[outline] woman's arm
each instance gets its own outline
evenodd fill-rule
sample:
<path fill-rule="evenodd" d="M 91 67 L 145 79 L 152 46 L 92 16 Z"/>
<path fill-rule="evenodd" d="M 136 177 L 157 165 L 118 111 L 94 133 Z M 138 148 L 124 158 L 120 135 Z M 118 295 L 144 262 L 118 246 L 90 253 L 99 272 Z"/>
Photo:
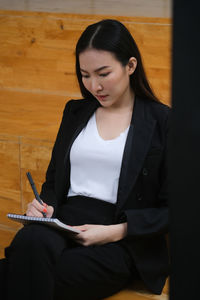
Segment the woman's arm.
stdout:
<path fill-rule="evenodd" d="M 71 104 L 73 100 L 69 101 L 68 101 L 63 112 L 63 115 L 61 123 L 59 128 L 54 146 L 52 152 L 51 158 L 46 174 L 46 179 L 42 186 L 40 196 L 43 201 L 54 208 L 54 215 L 52 216 L 55 216 L 57 207 L 57 198 L 55 190 L 55 180 L 57 169 L 57 161 L 59 157 L 59 150 L 61 142 L 63 138 L 63 133 L 65 129 L 65 124 L 68 117 L 68 113 L 70 112 Z"/>
<path fill-rule="evenodd" d="M 119 223 L 121 224 L 105 225 L 100 225 L 88 224 L 80 226 L 75 226 L 73 227 L 82 231 L 82 232 L 74 237 L 78 244 L 79 243 L 84 246 L 97 245 L 101 245 L 112 242 L 116 242 L 126 237 L 127 231 L 127 223 Z"/>
<path fill-rule="evenodd" d="M 169 190 L 168 157 L 168 139 L 170 120 L 169 115 L 165 122 L 165 130 L 164 128 L 165 136 L 165 143 L 163 153 L 163 158 L 161 162 L 160 168 L 160 172 L 154 175 L 158 177 L 159 183 L 159 188 L 157 192 L 155 204 L 151 207 L 145 207 L 141 209 L 128 209 L 124 211 L 124 215 L 128 225 L 127 228 L 127 236 L 137 238 L 146 238 L 154 236 L 168 233 L 169 217 L 168 201 L 169 195 L 168 188 Z M 152 200 L 151 190 L 148 190 L 145 194 L 143 201 L 147 203 Z M 143 188 L 146 188 L 145 183 Z"/>

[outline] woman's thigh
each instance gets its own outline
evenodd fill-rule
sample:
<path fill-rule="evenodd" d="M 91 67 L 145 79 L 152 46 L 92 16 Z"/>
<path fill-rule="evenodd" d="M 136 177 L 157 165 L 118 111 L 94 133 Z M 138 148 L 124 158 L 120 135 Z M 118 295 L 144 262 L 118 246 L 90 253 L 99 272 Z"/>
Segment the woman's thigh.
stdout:
<path fill-rule="evenodd" d="M 77 247 L 73 249 L 64 250 L 56 266 L 56 288 L 55 299 L 58 300 L 66 299 L 81 300 L 89 300 L 102 299 L 111 295 L 122 289 L 129 283 L 132 278 L 130 258 L 123 247 L 121 247 L 119 243 L 111 243 L 101 246 Z"/>
<path fill-rule="evenodd" d="M 54 292 L 56 300 L 85 300 L 89 300 L 102 299 L 111 295 L 120 290 L 129 283 L 131 278 L 130 263 L 130 259 L 127 253 L 119 243 L 111 243 L 100 246 L 92 246 L 86 247 L 78 245 L 61 233 L 46 226 L 34 224 L 26 226 L 20 230 L 12 242 L 10 247 L 6 248 L 6 256 L 12 269 L 8 269 L 8 286 L 11 300 L 12 293 L 21 295 L 22 291 L 17 282 L 17 278 L 24 282 L 23 286 L 24 298 L 30 290 L 32 294 L 41 292 L 41 282 L 48 287 L 49 295 L 42 295 L 41 299 L 52 299 Z M 32 280 L 34 280 L 34 290 L 32 290 L 32 285 L 30 281 L 30 271 Z M 38 286 L 40 291 L 36 290 Z"/>
<path fill-rule="evenodd" d="M 26 253 L 26 257 L 30 254 L 32 258 L 38 255 L 41 257 L 44 253 L 44 255 L 49 252 L 53 257 L 59 256 L 63 249 L 69 246 L 70 248 L 70 240 L 65 236 L 64 236 L 62 232 L 51 228 L 47 226 L 39 224 L 32 224 L 24 226 L 21 230 L 20 229 L 12 241 L 10 246 L 5 249 L 5 254 L 7 258 L 11 258 L 14 253 L 18 254 L 19 253 Z"/>
<path fill-rule="evenodd" d="M 13 299 L 13 297 L 21 299 L 27 299 L 27 295 L 31 295 L 32 299 L 53 299 L 54 289 L 54 267 L 58 260 L 62 252 L 70 243 L 69 239 L 65 238 L 60 232 L 43 225 L 33 224 L 24 227 L 17 233 L 10 246 L 5 250 L 6 258 L 6 287 L 7 299 Z M 43 286 L 49 288 L 41 288 L 41 284 Z"/>

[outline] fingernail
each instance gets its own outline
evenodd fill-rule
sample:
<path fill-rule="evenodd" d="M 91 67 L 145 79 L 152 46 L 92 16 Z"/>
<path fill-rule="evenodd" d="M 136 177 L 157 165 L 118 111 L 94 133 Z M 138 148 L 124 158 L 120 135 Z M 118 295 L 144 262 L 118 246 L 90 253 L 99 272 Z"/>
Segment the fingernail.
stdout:
<path fill-rule="evenodd" d="M 44 213 L 47 213 L 47 209 L 45 207 L 43 210 Z"/>

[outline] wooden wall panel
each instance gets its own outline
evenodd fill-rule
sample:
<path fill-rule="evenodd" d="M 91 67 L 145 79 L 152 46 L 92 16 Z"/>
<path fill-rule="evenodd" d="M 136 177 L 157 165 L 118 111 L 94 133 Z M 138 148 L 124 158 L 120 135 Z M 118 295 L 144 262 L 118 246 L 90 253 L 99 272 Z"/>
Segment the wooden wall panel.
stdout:
<path fill-rule="evenodd" d="M 11 136 L 0 135 L 0 194 L 0 224 L 8 225 L 10 222 L 6 216 L 7 213 L 11 211 L 21 213 L 21 195 L 20 172 L 20 167 L 19 142 L 18 138 Z"/>
<path fill-rule="evenodd" d="M 126 24 L 136 41 L 141 52 L 146 72 L 151 85 L 155 92 L 163 103 L 170 104 L 171 93 L 170 95 L 171 85 L 170 79 L 171 69 L 170 67 L 171 63 L 171 27 L 169 24 L 155 23 L 142 23 L 144 24 L 134 22 Z"/>
<path fill-rule="evenodd" d="M 12 221 L 7 218 L 7 213 L 23 213 L 26 211 L 27 203 L 33 199 L 34 195 L 26 176 L 26 172 L 30 171 L 33 177 L 39 192 L 45 177 L 45 173 L 50 159 L 53 143 L 45 141 L 25 138 L 16 138 L 4 135 L 0 135 L 0 183 L 1 181 L 0 188 L 0 257 L 3 257 L 3 248 L 8 245 L 18 229 L 22 227 L 19 223 Z"/>
<path fill-rule="evenodd" d="M 60 95 L 48 95 L 44 93 L 19 92 L 12 90 L 0 90 L 0 133 L 11 134 L 17 136 L 29 137 L 33 138 L 37 140 L 43 140 L 54 141 L 57 133 L 62 116 L 63 108 L 64 110 L 65 105 L 69 99 L 68 97 Z"/>
<path fill-rule="evenodd" d="M 2 46 L 0 49 L 0 84 L 5 88 L 19 88 L 28 90 L 35 89 L 45 90 L 51 92 L 64 92 L 73 97 L 80 94 L 75 76 L 74 55 L 74 49 L 77 41 L 81 33 L 86 26 L 105 17 L 101 16 L 64 15 L 39 13 L 37 14 L 23 13 L 13 14 L 8 12 L 0 15 L 0 38 L 2 42 Z M 165 103 L 170 101 L 170 52 L 171 25 L 169 20 L 145 18 L 115 17 L 124 23 L 129 28 L 140 48 L 149 78 L 154 89 Z M 164 80 L 168 83 L 164 85 L 159 85 Z"/>
<path fill-rule="evenodd" d="M 80 28 L 77 32 L 71 30 L 69 21 L 67 22 L 66 29 L 61 29 L 59 20 L 50 18 L 34 16 L 30 16 L 27 18 L 12 17 L 8 16 L 6 20 L 4 15 L 1 20 L 1 25 L 0 38 L 3 42 L 0 52 L 1 64 L 0 72 L 1 82 L 4 87 L 18 87 L 26 89 L 41 89 L 55 91 L 66 91 L 70 94 L 77 93 L 79 92 L 78 87 L 74 73 L 74 57 L 73 53 L 76 41 L 81 32 Z"/>
<path fill-rule="evenodd" d="M 22 199 L 23 213 L 26 210 L 28 202 L 32 201 L 35 197 L 26 176 L 26 172 L 30 172 L 36 185 L 38 192 L 40 192 L 42 184 L 45 179 L 45 175 L 51 156 L 51 151 L 53 146 L 53 142 L 47 142 L 38 140 L 23 138 L 21 141 L 21 181 L 22 195 Z"/>

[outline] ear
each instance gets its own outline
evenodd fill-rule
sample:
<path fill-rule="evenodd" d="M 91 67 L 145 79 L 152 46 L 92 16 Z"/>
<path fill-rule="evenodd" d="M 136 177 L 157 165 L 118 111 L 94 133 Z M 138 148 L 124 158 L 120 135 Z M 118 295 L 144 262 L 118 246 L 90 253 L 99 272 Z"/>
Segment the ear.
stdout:
<path fill-rule="evenodd" d="M 129 75 L 133 74 L 137 66 L 137 59 L 135 57 L 131 57 L 129 60 L 128 64 L 127 65 Z"/>

